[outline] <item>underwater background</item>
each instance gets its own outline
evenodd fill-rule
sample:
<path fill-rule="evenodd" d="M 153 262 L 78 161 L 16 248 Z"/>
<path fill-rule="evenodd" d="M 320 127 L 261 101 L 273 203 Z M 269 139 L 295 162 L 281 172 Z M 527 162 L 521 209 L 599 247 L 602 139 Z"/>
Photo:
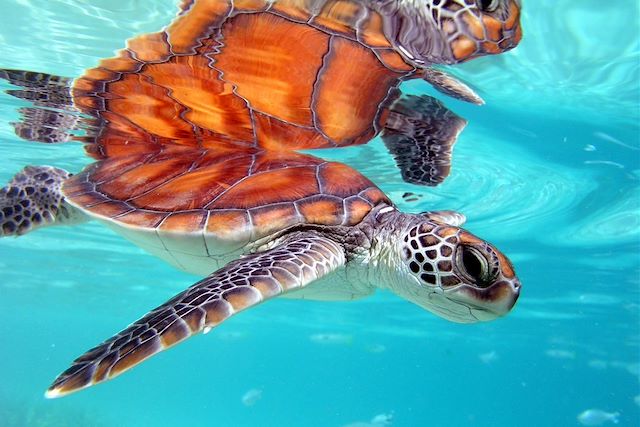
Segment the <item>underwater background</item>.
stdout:
<path fill-rule="evenodd" d="M 152 359 L 115 380 L 62 399 L 44 400 L 46 386 L 78 355 L 198 280 L 157 260 L 97 223 L 39 230 L 22 238 L 0 240 L 0 427 L 31 426 L 478 426 L 560 426 L 603 425 L 640 426 L 640 6 L 636 0 L 538 0 L 524 2 L 524 40 L 515 51 L 452 68 L 452 72 L 471 84 L 488 103 L 480 108 L 438 95 L 453 111 L 470 121 L 454 150 L 453 170 L 447 182 L 433 190 L 404 183 L 379 138 L 364 146 L 316 153 L 357 168 L 387 192 L 402 210 L 413 212 L 448 208 L 466 213 L 468 230 L 493 242 L 513 260 L 523 284 L 521 298 L 510 316 L 487 324 L 459 325 L 442 320 L 388 292 L 350 303 L 275 300 L 236 316 L 203 337 L 198 337 Z M 176 0 L 0 0 L 0 68 L 18 68 L 74 77 L 123 46 L 125 40 L 139 33 L 155 31 L 169 23 L 176 11 Z M 6 182 L 26 164 L 58 166 L 77 173 L 89 161 L 79 144 L 49 145 L 21 141 L 9 123 L 18 119 L 17 109 L 28 104 L 4 94 L 0 94 L 0 183 Z M 411 82 L 402 87 L 406 92 L 435 94 L 425 82 Z M 412 202 L 402 199 L 405 191 L 417 194 Z"/>

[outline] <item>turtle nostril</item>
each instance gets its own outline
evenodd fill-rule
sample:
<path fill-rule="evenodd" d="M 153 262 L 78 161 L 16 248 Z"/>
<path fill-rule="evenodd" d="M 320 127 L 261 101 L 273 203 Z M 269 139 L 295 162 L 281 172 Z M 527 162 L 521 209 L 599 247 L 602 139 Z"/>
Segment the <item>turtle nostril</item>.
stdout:
<path fill-rule="evenodd" d="M 517 279 L 511 282 L 512 289 L 512 292 L 513 304 L 515 304 L 515 301 L 519 298 L 521 290 L 521 283 Z"/>

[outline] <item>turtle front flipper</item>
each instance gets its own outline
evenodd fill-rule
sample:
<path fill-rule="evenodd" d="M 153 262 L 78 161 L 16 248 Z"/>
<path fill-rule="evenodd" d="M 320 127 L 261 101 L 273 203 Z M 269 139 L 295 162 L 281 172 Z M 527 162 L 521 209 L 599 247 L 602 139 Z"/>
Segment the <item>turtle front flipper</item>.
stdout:
<path fill-rule="evenodd" d="M 0 69 L 0 77 L 20 89 L 6 89 L 6 93 L 14 97 L 31 102 L 37 107 L 23 107 L 18 110 L 20 114 L 20 121 L 12 123 L 16 134 L 20 137 L 30 141 L 48 143 L 62 143 L 73 139 L 73 131 L 84 130 L 87 134 L 91 133 L 96 124 L 94 120 L 81 116 L 73 104 L 71 89 L 72 79 L 48 74 L 21 70 Z"/>
<path fill-rule="evenodd" d="M 451 152 L 459 134 L 464 128 L 467 122 L 448 109 L 439 101 L 433 97 L 406 95 L 396 101 L 391 107 L 389 115 L 382 134 L 383 141 L 395 159 L 405 181 L 413 184 L 435 186 L 443 182 L 450 172 Z"/>
<path fill-rule="evenodd" d="M 67 203 L 61 191 L 62 183 L 71 176 L 67 171 L 49 166 L 27 166 L 22 171 L 15 175 L 5 187 L 0 189 L 0 237 L 21 235 L 43 226 L 52 225 L 70 224 L 86 221 L 87 217 L 78 210 Z"/>
<path fill-rule="evenodd" d="M 155 309 L 118 334 L 84 354 L 73 362 L 72 366 L 60 375 L 46 392 L 48 398 L 58 397 L 112 378 L 140 363 L 155 354 L 178 343 L 195 334 L 208 331 L 239 311 L 286 292 L 298 289 L 333 271 L 345 263 L 345 254 L 341 245 L 314 232 L 299 232 L 289 236 L 277 246 L 267 251 L 253 254 L 232 262 Z"/>

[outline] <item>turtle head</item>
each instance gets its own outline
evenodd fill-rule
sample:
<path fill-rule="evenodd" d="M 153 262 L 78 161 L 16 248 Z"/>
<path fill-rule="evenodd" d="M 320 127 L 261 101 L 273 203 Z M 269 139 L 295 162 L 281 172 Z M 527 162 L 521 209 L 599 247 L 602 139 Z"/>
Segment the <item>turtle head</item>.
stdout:
<path fill-rule="evenodd" d="M 372 0 L 383 18 L 385 35 L 406 58 L 418 66 L 427 66 L 431 64 L 452 64 L 467 61 L 480 56 L 502 53 L 515 47 L 521 39 L 522 33 L 520 22 L 520 0 L 404 0 L 400 1 Z"/>
<path fill-rule="evenodd" d="M 494 246 L 459 227 L 464 221 L 464 216 L 455 212 L 443 211 L 418 215 L 400 214 L 410 217 L 395 244 L 401 260 L 395 268 L 391 287 L 393 291 L 439 316 L 455 322 L 468 323 L 491 320 L 507 314 L 515 304 L 520 292 L 520 283 L 509 260 Z"/>

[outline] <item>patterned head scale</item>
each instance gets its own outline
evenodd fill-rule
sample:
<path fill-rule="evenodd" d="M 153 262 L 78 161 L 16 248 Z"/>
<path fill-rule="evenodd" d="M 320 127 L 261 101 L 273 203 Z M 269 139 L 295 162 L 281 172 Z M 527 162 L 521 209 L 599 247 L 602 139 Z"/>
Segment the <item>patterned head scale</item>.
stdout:
<path fill-rule="evenodd" d="M 418 65 L 441 64 L 451 64 L 465 61 L 485 55 L 502 53 L 515 47 L 522 38 L 522 29 L 520 23 L 521 0 L 373 0 L 378 2 L 376 6 L 384 17 L 386 35 L 407 58 Z"/>
<path fill-rule="evenodd" d="M 508 313 L 514 305 L 519 295 L 520 283 L 509 260 L 491 244 L 458 227 L 429 220 L 413 226 L 403 240 L 403 252 L 405 263 L 411 273 L 420 283 L 422 288 L 429 291 L 428 297 L 418 302 L 422 307 L 450 320 L 463 323 L 469 323 L 494 319 Z"/>

